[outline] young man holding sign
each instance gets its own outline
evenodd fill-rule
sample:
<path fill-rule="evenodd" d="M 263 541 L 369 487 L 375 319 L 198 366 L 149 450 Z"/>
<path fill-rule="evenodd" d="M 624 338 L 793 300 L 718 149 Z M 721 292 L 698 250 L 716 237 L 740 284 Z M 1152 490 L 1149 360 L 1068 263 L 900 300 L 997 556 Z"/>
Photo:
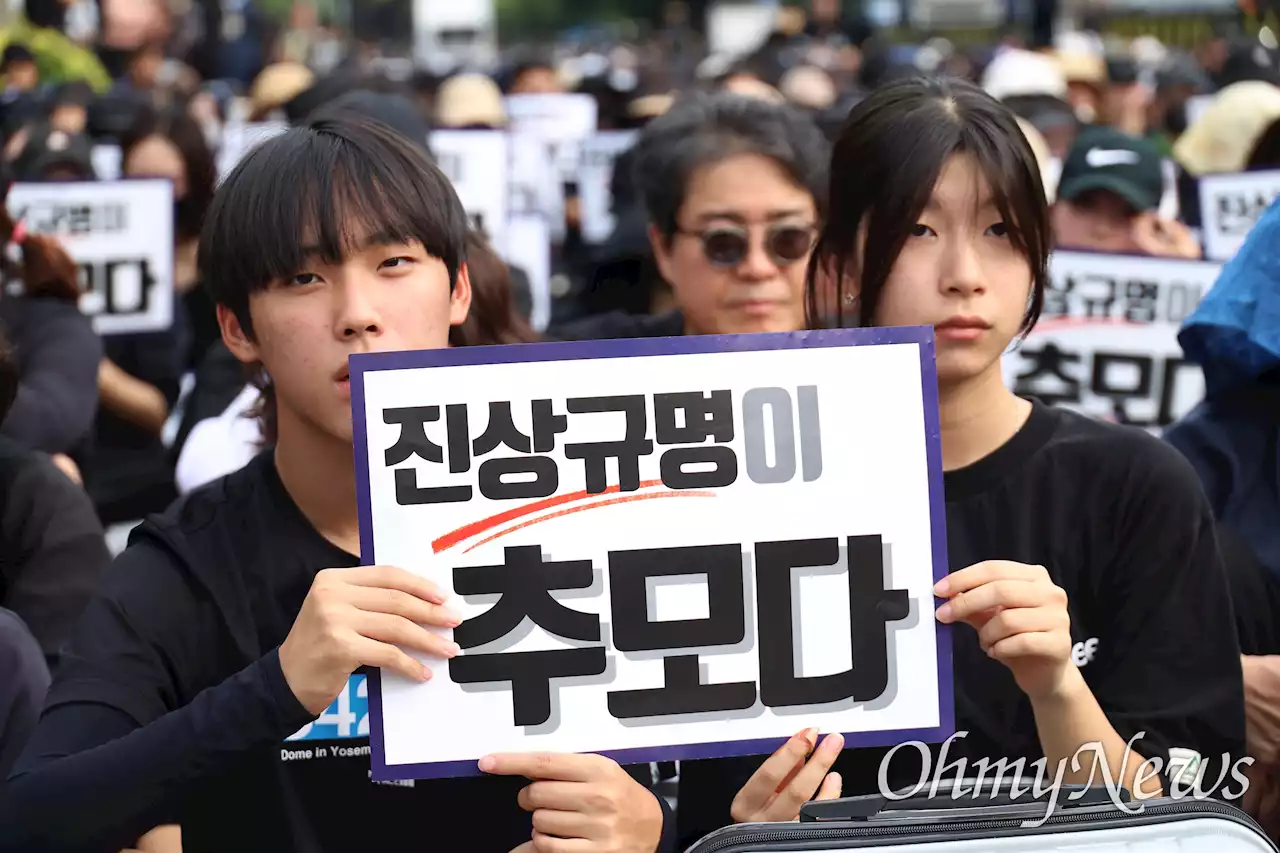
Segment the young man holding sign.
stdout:
<path fill-rule="evenodd" d="M 491 756 L 479 768 L 497 776 L 385 785 L 369 781 L 368 688 L 361 667 L 380 667 L 421 682 L 457 652 L 452 642 L 422 626 L 451 627 L 459 624 L 432 583 L 397 567 L 360 566 L 348 359 L 352 353 L 445 347 L 449 330 L 467 317 L 471 287 L 464 262 L 467 220 L 454 191 L 421 150 L 386 127 L 338 113 L 277 137 L 250 154 L 226 181 L 211 209 L 200 249 L 201 277 L 216 297 L 224 342 L 243 363 L 260 363 L 271 377 L 278 405 L 278 444 L 238 472 L 195 494 L 140 528 L 86 615 L 28 751 L 0 796 L 0 849 L 119 850 L 159 824 L 181 824 L 185 850 L 331 851 L 388 849 L 409 839 L 459 838 L 467 849 L 651 853 L 659 849 L 665 815 L 660 801 L 611 760 L 591 755 Z M 426 655 L 426 666 L 404 650 Z"/>

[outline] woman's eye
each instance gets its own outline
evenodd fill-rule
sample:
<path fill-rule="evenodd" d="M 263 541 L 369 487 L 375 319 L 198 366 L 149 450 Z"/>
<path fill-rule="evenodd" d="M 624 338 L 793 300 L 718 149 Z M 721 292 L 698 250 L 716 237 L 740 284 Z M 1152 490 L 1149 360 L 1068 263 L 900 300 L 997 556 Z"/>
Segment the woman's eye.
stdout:
<path fill-rule="evenodd" d="M 314 283 L 319 280 L 317 275 L 310 273 L 300 273 L 292 277 L 289 281 L 290 284 L 296 286 L 305 286 Z"/>
<path fill-rule="evenodd" d="M 928 226 L 918 222 L 912 229 L 911 236 L 916 237 L 925 237 L 934 236 L 934 231 Z"/>
<path fill-rule="evenodd" d="M 995 237 L 1004 238 L 1009 236 L 1009 228 L 1006 222 L 1002 222 L 992 225 L 987 229 L 987 233 Z"/>

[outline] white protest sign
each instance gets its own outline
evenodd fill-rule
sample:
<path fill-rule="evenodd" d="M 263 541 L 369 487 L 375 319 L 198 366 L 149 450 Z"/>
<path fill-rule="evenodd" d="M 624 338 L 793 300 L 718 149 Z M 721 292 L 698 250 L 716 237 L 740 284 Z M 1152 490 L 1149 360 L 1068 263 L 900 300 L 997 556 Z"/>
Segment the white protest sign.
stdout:
<path fill-rule="evenodd" d="M 805 725 L 845 734 L 847 747 L 943 740 L 954 732 L 950 635 L 934 618 L 933 584 L 947 572 L 933 333 L 924 327 L 483 347 L 352 356 L 352 394 L 363 561 L 398 565 L 432 579 L 466 620 L 449 634 L 465 651 L 452 661 L 426 660 L 435 677 L 418 684 L 379 670 L 370 676 L 372 771 L 375 781 L 472 775 L 481 756 L 500 751 L 604 752 L 622 763 L 768 753 Z"/>
<path fill-rule="evenodd" d="M 1266 170 L 1233 174 L 1209 175 L 1199 178 L 1199 185 L 1204 252 L 1207 259 L 1224 262 L 1234 257 L 1243 244 L 1247 235 L 1266 209 L 1280 193 L 1280 170 Z"/>
<path fill-rule="evenodd" d="M 122 151 L 119 145 L 113 144 L 100 143 L 93 146 L 91 150 L 91 161 L 94 173 L 98 180 L 109 181 L 120 179 L 122 171 Z"/>
<path fill-rule="evenodd" d="M 504 100 L 509 126 L 513 132 L 532 134 L 564 148 L 563 157 L 558 164 L 566 173 L 571 173 L 577 163 L 577 147 L 583 139 L 596 132 L 598 120 L 598 103 L 589 94 L 573 93 L 569 94 L 520 94 L 507 96 Z"/>
<path fill-rule="evenodd" d="M 487 235 L 492 245 L 500 248 L 505 246 L 508 211 L 508 144 L 506 134 L 494 131 L 445 130 L 432 132 L 430 146 L 439 166 L 452 183 L 474 225 Z"/>
<path fill-rule="evenodd" d="M 269 121 L 248 123 L 236 122 L 228 123 L 224 128 L 220 148 L 217 155 L 218 181 L 224 180 L 249 151 L 271 138 L 287 131 L 289 126 L 286 122 Z"/>
<path fill-rule="evenodd" d="M 615 163 L 619 156 L 634 145 L 638 137 L 638 131 L 606 131 L 591 135 L 584 140 L 581 151 L 581 159 L 577 173 L 582 238 L 585 242 L 595 244 L 605 241 L 611 234 L 615 225 L 611 187 Z"/>
<path fill-rule="evenodd" d="M 554 164 L 553 146 L 540 137 L 530 134 L 514 133 L 509 135 L 509 194 L 508 211 L 510 216 L 543 215 L 552 225 L 551 234 L 554 242 L 564 239 L 565 225 L 565 187 Z"/>
<path fill-rule="evenodd" d="M 511 218 L 507 224 L 505 245 L 499 249 L 499 255 L 510 265 L 519 268 L 528 276 L 531 300 L 530 323 L 535 330 L 542 331 L 549 325 L 551 314 L 551 245 L 552 241 L 550 224 L 546 217 L 535 214 L 522 214 Z"/>
<path fill-rule="evenodd" d="M 1004 356 L 1003 369 L 1007 383 L 1018 392 L 1095 417 L 1159 430 L 1185 414 L 1203 398 L 1204 383 L 1200 367 L 1185 362 L 1176 337 L 1183 321 L 1193 312 L 1217 278 L 1220 265 L 1207 262 L 1061 251 L 1052 256 L 1043 313 L 1034 333 Z"/>
<path fill-rule="evenodd" d="M 124 180 L 120 181 L 15 183 L 9 193 L 7 206 L 14 219 L 24 222 L 32 233 L 54 235 L 79 266 L 82 286 L 81 311 L 92 318 L 96 332 L 106 335 L 166 330 L 172 325 L 174 308 L 173 262 L 173 185 L 168 180 Z"/>

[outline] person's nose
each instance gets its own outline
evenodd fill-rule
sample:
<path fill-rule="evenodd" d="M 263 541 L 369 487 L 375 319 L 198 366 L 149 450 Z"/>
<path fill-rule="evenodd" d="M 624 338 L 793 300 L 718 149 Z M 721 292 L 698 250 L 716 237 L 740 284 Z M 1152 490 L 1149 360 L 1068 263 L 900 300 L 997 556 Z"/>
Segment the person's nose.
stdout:
<path fill-rule="evenodd" d="M 968 297 L 985 291 L 985 282 L 979 250 L 973 239 L 967 238 L 959 238 L 951 242 L 944 260 L 944 272 L 940 283 L 946 292 Z"/>
<path fill-rule="evenodd" d="M 747 252 L 735 269 L 736 274 L 743 280 L 754 282 L 768 280 L 777 277 L 780 273 L 779 266 L 770 255 L 766 247 L 768 235 L 752 234 L 748 241 Z"/>
<path fill-rule="evenodd" d="M 357 277 L 349 277 L 333 290 L 335 301 L 335 335 L 338 339 L 348 341 L 365 337 L 375 337 L 383 333 L 384 324 L 374 298 L 376 288 L 372 282 L 366 282 Z"/>

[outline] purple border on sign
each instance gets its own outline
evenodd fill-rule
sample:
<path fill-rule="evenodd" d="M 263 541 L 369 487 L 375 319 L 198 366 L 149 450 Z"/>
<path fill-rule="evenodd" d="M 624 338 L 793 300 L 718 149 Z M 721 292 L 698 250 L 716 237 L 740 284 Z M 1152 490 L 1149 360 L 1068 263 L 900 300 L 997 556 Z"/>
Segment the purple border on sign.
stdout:
<path fill-rule="evenodd" d="M 916 343 L 920 356 L 934 576 L 938 581 L 948 574 L 938 394 L 933 331 L 928 327 L 892 327 L 742 335 L 696 336 L 455 348 L 435 350 L 357 354 L 350 357 L 351 400 L 362 564 L 375 565 L 368 471 L 368 450 L 365 423 L 365 373 L 378 371 L 453 366 L 735 352 Z M 949 627 L 935 621 L 940 725 L 934 728 L 846 733 L 846 748 L 888 746 L 908 741 L 941 742 L 955 733 L 951 636 Z M 378 782 L 482 775 L 475 760 L 417 764 L 387 765 L 385 758 L 380 671 L 371 667 L 368 677 L 372 779 Z M 786 737 L 607 751 L 600 752 L 622 764 L 767 754 L 779 747 Z"/>

